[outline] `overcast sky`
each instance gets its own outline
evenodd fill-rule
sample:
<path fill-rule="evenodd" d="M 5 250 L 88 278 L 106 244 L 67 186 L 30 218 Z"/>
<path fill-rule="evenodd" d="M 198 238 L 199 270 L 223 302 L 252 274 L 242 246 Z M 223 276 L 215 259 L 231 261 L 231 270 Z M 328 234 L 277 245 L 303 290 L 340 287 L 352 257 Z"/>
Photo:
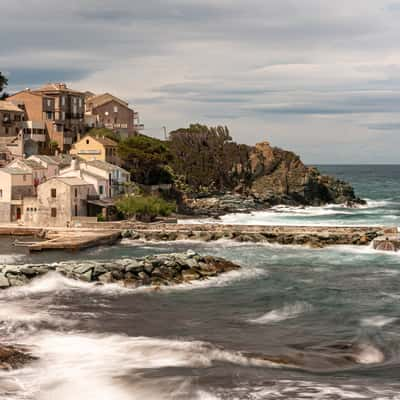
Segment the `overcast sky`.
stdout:
<path fill-rule="evenodd" d="M 162 137 L 162 125 L 170 130 L 196 122 L 228 125 L 235 141 L 251 144 L 264 140 L 299 153 L 307 163 L 399 163 L 400 156 L 400 0 L 91 0 L 0 0 L 0 70 L 8 75 L 10 83 L 8 91 L 37 86 L 48 81 L 67 81 L 74 89 L 101 92 L 108 91 L 127 100 L 140 112 L 147 134 Z"/>

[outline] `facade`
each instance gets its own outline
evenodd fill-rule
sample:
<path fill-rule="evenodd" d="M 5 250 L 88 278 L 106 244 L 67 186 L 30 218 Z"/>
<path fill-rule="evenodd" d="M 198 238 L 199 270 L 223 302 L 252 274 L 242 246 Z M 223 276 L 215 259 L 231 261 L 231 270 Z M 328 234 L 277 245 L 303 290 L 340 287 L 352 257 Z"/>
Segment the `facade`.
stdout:
<path fill-rule="evenodd" d="M 33 184 L 35 188 L 40 184 L 47 180 L 50 176 L 48 174 L 48 170 L 45 166 L 34 160 L 30 159 L 18 159 L 11 162 L 7 167 L 12 168 L 21 169 L 32 175 L 33 180 Z"/>
<path fill-rule="evenodd" d="M 118 165 L 120 162 L 117 152 L 118 144 L 114 141 L 106 137 L 95 137 L 88 135 L 86 135 L 72 146 L 70 153 L 73 156 L 78 157 L 86 161 L 90 161 L 97 160 L 109 162 L 109 163 Z"/>
<path fill-rule="evenodd" d="M 55 101 L 50 97 L 42 96 L 41 94 L 32 92 L 32 91 L 28 89 L 17 93 L 9 97 L 8 100 L 21 109 L 24 113 L 23 134 L 25 146 L 25 153 L 28 157 L 33 154 L 37 154 L 46 146 L 46 142 L 49 138 L 48 131 L 53 129 L 53 122 L 55 114 Z"/>
<path fill-rule="evenodd" d="M 22 158 L 24 151 L 23 133 L 24 115 L 24 111 L 11 102 L 9 101 L 0 101 L 0 163 L 4 165 L 16 158 Z"/>
<path fill-rule="evenodd" d="M 100 200 L 109 197 L 108 195 L 110 192 L 108 179 L 96 174 L 86 170 L 82 169 L 83 164 L 77 159 L 73 159 L 73 160 L 70 166 L 61 170 L 60 173 L 60 177 L 73 177 L 81 179 L 86 182 L 90 184 L 94 187 L 96 194 Z"/>
<path fill-rule="evenodd" d="M 25 135 L 39 141 L 43 138 L 43 133 L 47 136 L 49 140 L 57 142 L 58 146 L 61 151 L 68 151 L 73 143 L 85 130 L 84 121 L 84 108 L 85 94 L 69 89 L 65 83 L 50 83 L 40 88 L 33 90 L 28 89 L 10 96 L 9 100 L 25 110 L 26 118 Z"/>
<path fill-rule="evenodd" d="M 122 194 L 126 192 L 126 186 L 130 181 L 130 173 L 124 169 L 115 165 L 108 163 L 104 161 L 96 160 L 81 163 L 81 168 L 85 171 L 96 175 L 106 179 L 108 183 L 107 188 L 107 197 L 115 197 Z"/>
<path fill-rule="evenodd" d="M 85 119 L 86 125 L 90 128 L 106 128 L 118 133 L 124 138 L 134 135 L 145 127 L 139 123 L 139 114 L 129 107 L 128 103 L 108 93 L 93 96 L 91 93 L 86 95 Z"/>
<path fill-rule="evenodd" d="M 92 185 L 76 177 L 53 177 L 37 187 L 37 197 L 27 198 L 24 200 L 23 220 L 26 225 L 55 226 L 63 227 L 70 226 L 74 218 L 85 217 L 88 215 L 88 200 L 95 195 L 95 190 Z"/>
<path fill-rule="evenodd" d="M 23 198 L 33 196 L 35 191 L 34 186 L 33 178 L 32 174 L 27 171 L 22 169 L 5 167 L 0 169 L 0 222 L 5 223 L 17 221 L 21 220 L 23 217 Z"/>

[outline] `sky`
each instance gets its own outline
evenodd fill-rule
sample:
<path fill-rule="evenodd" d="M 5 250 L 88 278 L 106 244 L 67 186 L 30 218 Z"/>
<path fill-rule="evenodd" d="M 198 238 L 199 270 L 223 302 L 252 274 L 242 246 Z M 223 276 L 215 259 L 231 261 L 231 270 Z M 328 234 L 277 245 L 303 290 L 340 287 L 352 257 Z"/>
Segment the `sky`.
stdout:
<path fill-rule="evenodd" d="M 90 90 L 97 93 L 109 92 L 127 100 L 139 112 L 147 134 L 162 138 L 164 125 L 169 131 L 197 122 L 209 125 L 227 124 L 235 141 L 250 144 L 264 141 L 297 152 L 306 163 L 400 163 L 400 0 L 95 0 L 0 0 L 0 70 L 9 77 L 8 93 L 52 81 L 64 81 L 77 90 Z"/>

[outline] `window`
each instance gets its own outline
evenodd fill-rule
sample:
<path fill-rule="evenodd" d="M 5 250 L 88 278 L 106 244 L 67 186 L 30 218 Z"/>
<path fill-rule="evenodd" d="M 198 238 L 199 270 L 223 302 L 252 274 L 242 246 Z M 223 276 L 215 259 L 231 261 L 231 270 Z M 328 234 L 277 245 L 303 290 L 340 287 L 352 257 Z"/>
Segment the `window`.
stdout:
<path fill-rule="evenodd" d="M 57 216 L 57 209 L 55 208 L 51 208 L 51 216 L 52 218 L 56 218 Z"/>
<path fill-rule="evenodd" d="M 86 144 L 89 144 L 89 139 L 87 139 L 86 142 Z"/>
<path fill-rule="evenodd" d="M 116 106 L 114 106 L 114 113 L 118 113 L 118 107 Z"/>
<path fill-rule="evenodd" d="M 75 187 L 74 192 L 75 198 L 79 197 L 78 196 L 78 189 L 76 188 Z"/>
<path fill-rule="evenodd" d="M 78 215 L 78 206 L 76 205 L 75 204 L 74 209 L 75 217 L 79 216 Z"/>
<path fill-rule="evenodd" d="M 63 95 L 61 98 L 61 105 L 64 106 L 65 106 L 65 98 Z"/>
<path fill-rule="evenodd" d="M 56 198 L 57 196 L 57 192 L 55 188 L 52 188 L 51 191 L 51 196 L 52 198 Z"/>
<path fill-rule="evenodd" d="M 61 114 L 61 119 L 64 120 L 65 120 L 66 116 L 66 112 L 65 114 L 64 110 Z"/>
<path fill-rule="evenodd" d="M 52 112 L 48 112 L 50 111 L 46 112 L 46 119 L 51 120 L 52 118 Z"/>
<path fill-rule="evenodd" d="M 26 175 L 23 175 L 23 181 L 26 181 Z"/>
<path fill-rule="evenodd" d="M 3 191 L 4 190 L 0 189 L 0 198 L 4 197 L 3 196 Z"/>
<path fill-rule="evenodd" d="M 51 107 L 51 99 L 47 99 L 47 106 L 50 107 Z"/>
<path fill-rule="evenodd" d="M 99 194 L 102 195 L 103 195 L 104 191 L 104 188 L 101 184 L 99 187 Z"/>
<path fill-rule="evenodd" d="M 82 102 L 83 104 L 82 98 L 79 98 L 79 107 L 82 107 Z"/>
<path fill-rule="evenodd" d="M 9 128 L 7 127 L 5 127 L 5 132 L 7 136 L 9 133 Z"/>

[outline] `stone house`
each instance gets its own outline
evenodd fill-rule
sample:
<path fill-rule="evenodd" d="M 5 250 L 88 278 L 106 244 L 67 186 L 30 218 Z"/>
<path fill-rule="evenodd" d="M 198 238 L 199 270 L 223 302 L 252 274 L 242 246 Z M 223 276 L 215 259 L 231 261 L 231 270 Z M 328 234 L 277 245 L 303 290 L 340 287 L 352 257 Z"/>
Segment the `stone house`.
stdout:
<path fill-rule="evenodd" d="M 120 162 L 117 152 L 118 147 L 118 143 L 106 137 L 97 137 L 86 135 L 75 143 L 70 151 L 70 155 L 74 156 L 87 161 L 91 161 L 96 160 L 105 161 L 109 163 L 118 165 Z"/>
<path fill-rule="evenodd" d="M 32 174 L 33 180 L 33 184 L 35 188 L 41 183 L 42 183 L 50 177 L 48 174 L 48 169 L 44 166 L 38 162 L 32 159 L 19 159 L 12 162 L 7 166 L 11 168 L 22 169 L 28 173 Z"/>
<path fill-rule="evenodd" d="M 127 185 L 130 181 L 130 173 L 124 169 L 116 165 L 108 163 L 109 162 L 98 160 L 91 161 L 81 162 L 81 169 L 90 173 L 94 174 L 103 178 L 107 181 L 106 193 L 107 197 L 115 197 L 122 194 L 126 192 Z"/>
<path fill-rule="evenodd" d="M 58 175 L 60 170 L 70 165 L 71 161 L 71 157 L 68 155 L 61 154 L 63 155 L 50 156 L 44 155 L 34 155 L 29 157 L 28 160 L 32 160 L 39 163 L 47 169 L 47 177 L 49 178 Z"/>
<path fill-rule="evenodd" d="M 70 226 L 73 220 L 88 216 L 88 201 L 91 197 L 96 196 L 94 186 L 76 177 L 52 177 L 45 182 L 39 185 L 37 189 L 37 197 L 25 198 L 24 203 L 24 216 L 23 220 L 26 225 L 32 225 L 62 227 Z"/>
<path fill-rule="evenodd" d="M 75 177 L 81 179 L 86 182 L 93 186 L 100 200 L 109 197 L 109 183 L 108 178 L 105 178 L 93 172 L 83 169 L 84 162 L 81 162 L 77 159 L 73 159 L 70 166 L 61 170 L 60 169 L 59 177 Z"/>
<path fill-rule="evenodd" d="M 21 220 L 23 216 L 23 199 L 26 197 L 33 196 L 35 192 L 32 173 L 29 172 L 23 169 L 5 167 L 7 168 L 0 168 L 0 222 L 5 223 Z"/>
<path fill-rule="evenodd" d="M 93 95 L 92 93 L 88 93 L 86 97 L 85 116 L 86 125 L 90 128 L 105 128 L 109 129 L 125 138 L 134 135 L 139 131 L 145 129 L 139 122 L 139 114 L 129 107 L 129 104 L 125 101 L 108 93 L 106 93 L 99 95 Z"/>

